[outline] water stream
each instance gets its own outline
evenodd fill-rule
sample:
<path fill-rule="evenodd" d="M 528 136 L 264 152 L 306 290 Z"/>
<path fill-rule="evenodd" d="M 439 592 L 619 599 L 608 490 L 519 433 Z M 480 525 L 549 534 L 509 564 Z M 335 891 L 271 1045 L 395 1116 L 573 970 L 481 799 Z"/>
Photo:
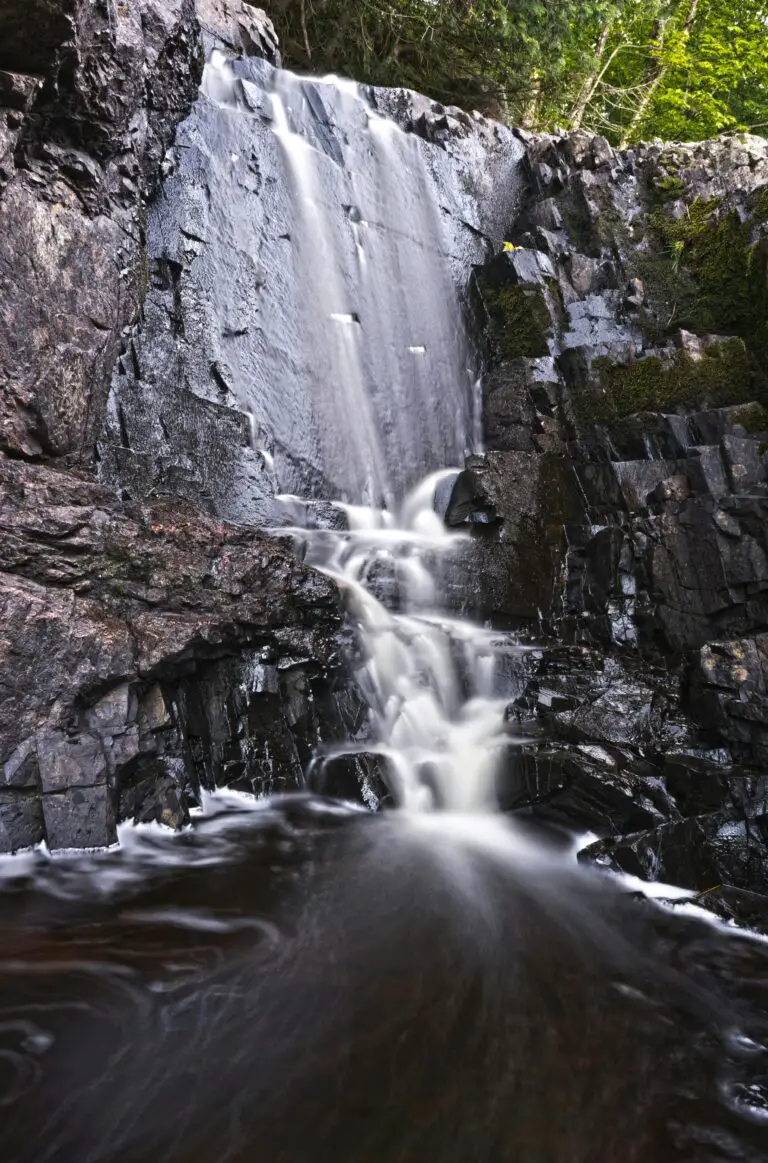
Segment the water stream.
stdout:
<path fill-rule="evenodd" d="M 1 865 L 0 919 L 8 936 L 0 958 L 0 1159 L 7 1163 L 457 1163 L 660 1163 L 768 1159 L 768 947 L 697 917 L 679 917 L 634 897 L 623 884 L 577 869 L 573 845 L 549 843 L 495 813 L 495 767 L 509 741 L 503 675 L 524 648 L 508 636 L 450 617 L 441 601 L 442 566 L 462 545 L 439 518 L 437 497 L 477 440 L 474 380 L 455 289 L 420 153 L 406 134 L 373 111 L 355 86 L 276 74 L 266 110 L 295 200 L 295 230 L 305 272 L 301 321 L 316 355 L 312 408 L 324 473 L 335 493 L 292 492 L 295 478 L 275 464 L 279 532 L 296 540 L 309 562 L 337 577 L 358 639 L 357 680 L 371 708 L 369 747 L 381 756 L 397 810 L 377 815 L 311 794 L 256 802 L 222 792 L 209 798 L 185 835 L 123 828 L 120 851 L 50 860 L 38 852 Z M 330 156 L 300 132 L 302 105 L 323 99 L 324 87 L 334 92 L 332 106 L 368 134 L 368 159 L 389 209 L 399 202 L 408 245 L 393 252 L 371 206 L 363 206 L 354 172 L 345 172 L 348 240 L 338 246 L 322 175 Z M 228 63 L 215 57 L 207 70 L 204 92 L 233 117 L 251 116 Z M 243 410 L 257 410 L 244 387 Z"/>

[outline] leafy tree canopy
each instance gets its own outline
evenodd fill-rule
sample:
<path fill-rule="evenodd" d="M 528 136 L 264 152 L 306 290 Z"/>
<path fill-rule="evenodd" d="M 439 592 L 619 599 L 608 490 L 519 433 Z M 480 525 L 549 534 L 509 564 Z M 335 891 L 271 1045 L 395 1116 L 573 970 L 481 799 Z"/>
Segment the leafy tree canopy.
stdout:
<path fill-rule="evenodd" d="M 621 143 L 651 137 L 692 140 L 740 130 L 768 133 L 768 0 L 274 0 L 271 9 L 281 34 L 286 64 L 301 71 L 333 71 L 374 84 L 410 86 L 446 103 L 455 103 L 534 128 L 588 128 Z"/>

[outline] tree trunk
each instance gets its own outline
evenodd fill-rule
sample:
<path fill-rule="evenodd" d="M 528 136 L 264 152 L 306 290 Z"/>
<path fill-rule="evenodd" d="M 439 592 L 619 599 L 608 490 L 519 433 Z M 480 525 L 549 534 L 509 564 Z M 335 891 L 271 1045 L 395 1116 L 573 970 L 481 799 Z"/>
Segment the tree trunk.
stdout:
<path fill-rule="evenodd" d="M 536 129 L 539 117 L 541 101 L 541 78 L 539 72 L 533 72 L 530 79 L 530 93 L 520 117 L 520 128 L 528 130 Z"/>
<path fill-rule="evenodd" d="M 609 22 L 604 28 L 601 34 L 596 47 L 594 66 L 591 72 L 585 77 L 569 118 L 571 129 L 576 130 L 580 129 L 588 106 L 604 74 L 603 60 L 612 23 Z"/>
<path fill-rule="evenodd" d="M 647 115 L 654 98 L 669 69 L 669 65 L 663 63 L 662 54 L 669 17 L 657 22 L 657 51 L 652 59 L 650 71 L 651 75 L 647 87 L 630 123 L 625 130 L 620 143 L 623 149 L 633 138 Z M 689 10 L 682 31 L 682 42 L 687 41 L 697 14 L 699 0 L 689 0 Z"/>

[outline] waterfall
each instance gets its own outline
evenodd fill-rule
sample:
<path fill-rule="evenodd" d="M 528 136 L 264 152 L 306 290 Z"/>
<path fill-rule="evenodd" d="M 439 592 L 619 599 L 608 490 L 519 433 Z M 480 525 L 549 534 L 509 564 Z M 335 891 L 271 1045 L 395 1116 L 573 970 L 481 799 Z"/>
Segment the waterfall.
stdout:
<path fill-rule="evenodd" d="M 253 416 L 259 431 L 272 433 L 279 482 L 284 491 L 391 509 L 428 473 L 460 462 L 472 443 L 472 369 L 452 266 L 454 242 L 442 228 L 440 207 L 417 140 L 377 113 L 356 85 L 333 78 L 310 80 L 249 60 L 241 78 L 222 54 L 214 53 L 204 72 L 203 93 L 213 107 L 211 133 L 217 136 L 215 155 L 210 155 L 206 215 L 238 265 L 227 280 L 213 267 L 209 276 L 215 317 L 233 321 L 228 333 L 238 332 L 238 299 L 258 297 L 259 334 L 235 335 L 223 347 L 218 337 L 207 337 L 243 412 Z M 267 176 L 256 200 L 246 190 L 260 183 Z"/>
<path fill-rule="evenodd" d="M 331 77 L 317 82 L 274 70 L 261 109 L 282 152 L 285 181 L 294 199 L 293 237 L 304 275 L 296 326 L 314 353 L 310 406 L 315 421 L 325 481 L 333 482 L 337 529 L 302 529 L 308 496 L 286 490 L 277 497 L 289 529 L 303 543 L 307 561 L 337 578 L 357 630 L 362 660 L 357 677 L 371 709 L 372 747 L 381 755 L 396 804 L 410 811 L 487 809 L 493 806 L 495 760 L 508 738 L 504 728 L 504 699 L 493 695 L 497 658 L 519 650 L 511 641 L 447 616 L 441 609 L 440 562 L 460 549 L 464 538 L 448 532 L 435 511 L 435 493 L 479 442 L 477 377 L 470 364 L 463 316 L 428 174 L 416 140 L 373 109 L 358 85 Z M 226 60 L 215 53 L 204 77 L 203 92 L 242 116 L 238 85 Z M 323 127 L 334 119 L 360 127 L 367 143 L 348 163 L 342 134 L 328 136 Z M 387 573 L 394 594 L 382 600 L 373 578 Z"/>

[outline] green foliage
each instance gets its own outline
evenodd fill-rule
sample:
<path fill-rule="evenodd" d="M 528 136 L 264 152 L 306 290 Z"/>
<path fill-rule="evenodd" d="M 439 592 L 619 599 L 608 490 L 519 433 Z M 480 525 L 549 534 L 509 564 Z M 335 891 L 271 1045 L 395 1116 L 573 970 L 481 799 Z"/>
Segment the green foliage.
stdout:
<path fill-rule="evenodd" d="M 612 140 L 661 138 L 667 140 L 697 140 L 728 132 L 768 129 L 768 0 L 628 0 L 619 17 L 606 26 L 582 27 L 582 37 L 594 47 L 593 74 L 600 73 L 600 80 L 593 90 L 583 121 L 584 126 L 605 132 Z M 561 106 L 561 116 L 570 117 L 565 100 Z"/>
<path fill-rule="evenodd" d="M 742 339 L 730 339 L 710 346 L 701 359 L 693 359 L 687 352 L 681 351 L 667 365 L 654 356 L 629 365 L 610 365 L 598 368 L 606 409 L 606 418 L 622 418 L 638 412 L 671 411 L 679 407 L 689 408 L 699 406 L 721 407 L 743 403 L 752 399 L 756 388 L 755 370 Z"/>
<path fill-rule="evenodd" d="M 761 435 L 768 432 L 768 411 L 761 403 L 751 402 L 733 410 L 731 417 L 733 423 L 741 426 L 749 436 Z"/>
<path fill-rule="evenodd" d="M 334 71 L 373 84 L 410 86 L 444 103 L 454 103 L 534 128 L 579 127 L 604 133 L 614 142 L 656 137 L 688 141 L 740 130 L 768 130 L 768 0 L 428 0 L 274 0 L 270 7 L 281 35 L 286 64 L 301 71 Z"/>
<path fill-rule="evenodd" d="M 415 88 L 444 103 L 459 103 L 519 122 L 541 103 L 543 94 L 562 84 L 565 72 L 581 53 L 571 30 L 585 17 L 595 21 L 613 19 L 623 0 L 457 0 L 275 0 L 270 9 L 281 37 L 286 65 L 301 70 L 338 72 L 366 82 Z"/>
<path fill-rule="evenodd" d="M 768 315 L 768 273 L 761 243 L 754 241 L 755 229 L 765 220 L 761 217 L 768 208 L 768 190 L 763 189 L 755 198 L 752 217 L 742 219 L 737 211 L 723 208 L 718 200 L 696 201 L 687 208 L 687 213 L 679 220 L 661 209 L 650 214 L 651 223 L 669 248 L 673 270 L 679 275 L 684 268 L 689 277 L 688 285 L 680 294 L 676 315 L 676 324 L 701 333 L 716 330 L 730 332 L 752 340 L 764 325 Z"/>

